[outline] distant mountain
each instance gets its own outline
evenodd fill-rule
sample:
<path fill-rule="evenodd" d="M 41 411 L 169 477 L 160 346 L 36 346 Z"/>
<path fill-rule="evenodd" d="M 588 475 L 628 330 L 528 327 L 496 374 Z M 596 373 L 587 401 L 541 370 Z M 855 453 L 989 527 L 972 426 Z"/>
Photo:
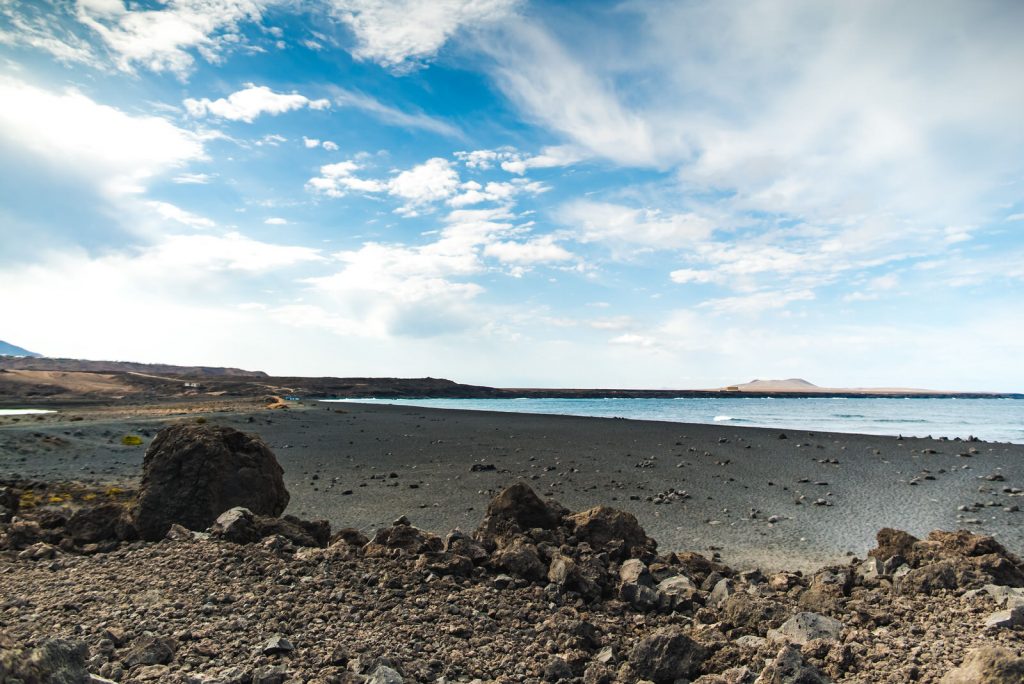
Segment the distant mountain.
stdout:
<path fill-rule="evenodd" d="M 29 357 L 37 358 L 43 356 L 42 355 L 0 340 L 0 356 Z"/>
<path fill-rule="evenodd" d="M 756 379 L 744 384 L 738 385 L 739 389 L 763 391 L 805 391 L 819 389 L 819 387 L 801 378 L 779 379 L 766 380 Z"/>
<path fill-rule="evenodd" d="M 12 370 L 23 370 L 108 373 L 113 372 L 133 373 L 142 375 L 149 374 L 168 376 L 237 377 L 264 378 L 268 376 L 264 372 L 230 368 L 199 366 L 179 366 L 164 364 L 151 364 L 117 361 L 99 361 L 42 357 L 33 353 L 30 358 L 0 358 L 0 368 Z M 32 353 L 20 350 L 26 354 Z"/>

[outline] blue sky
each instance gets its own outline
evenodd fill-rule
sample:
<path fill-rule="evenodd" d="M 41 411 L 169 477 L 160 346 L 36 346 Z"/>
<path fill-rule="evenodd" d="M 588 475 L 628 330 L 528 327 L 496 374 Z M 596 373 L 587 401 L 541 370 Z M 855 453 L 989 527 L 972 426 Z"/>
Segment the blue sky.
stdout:
<path fill-rule="evenodd" d="M 1024 44 L 1024 5 L 1016 2 L 705 2 L 539 3 L 511 0 L 169 1 L 82 0 L 57 3 L 0 1 L 0 338 L 49 355 L 258 368 L 275 374 L 426 376 L 505 386 L 714 387 L 759 377 L 802 377 L 827 386 L 895 386 L 1020 391 L 1024 384 Z"/>

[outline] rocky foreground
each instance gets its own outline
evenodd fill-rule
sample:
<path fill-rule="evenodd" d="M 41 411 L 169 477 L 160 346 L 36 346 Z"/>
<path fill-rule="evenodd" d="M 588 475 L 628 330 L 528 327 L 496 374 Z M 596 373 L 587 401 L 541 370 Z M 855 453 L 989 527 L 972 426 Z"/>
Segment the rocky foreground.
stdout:
<path fill-rule="evenodd" d="M 286 682 L 521 681 L 768 683 L 865 682 L 1024 682 L 1024 563 L 987 535 L 935 531 L 922 541 L 897 530 L 883 529 L 869 557 L 809 574 L 737 572 L 695 553 L 659 551 L 632 514 L 603 506 L 575 513 L 537 495 L 520 481 L 494 497 L 477 529 L 439 537 L 414 527 L 404 515 L 369 539 L 354 529 L 332 530 L 326 522 L 280 516 L 288 500 L 277 461 L 260 439 L 226 428 L 181 425 L 162 431 L 147 451 L 139 492 L 93 491 L 55 483 L 12 482 L 0 490 L 0 682 L 207 682 L 273 684 Z"/>

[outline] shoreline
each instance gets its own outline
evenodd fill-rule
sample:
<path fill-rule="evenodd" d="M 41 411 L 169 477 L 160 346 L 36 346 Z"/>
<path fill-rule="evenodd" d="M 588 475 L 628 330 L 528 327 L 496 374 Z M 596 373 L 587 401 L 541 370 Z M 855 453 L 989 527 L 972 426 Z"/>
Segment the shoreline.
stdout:
<path fill-rule="evenodd" d="M 144 448 L 117 444 L 122 434 L 139 434 L 146 443 L 164 424 L 200 418 L 261 435 L 281 461 L 292 500 L 288 512 L 370 532 L 405 514 L 420 528 L 436 532 L 473 528 L 491 495 L 518 480 L 526 481 L 541 494 L 579 510 L 603 503 L 634 513 L 662 549 L 698 551 L 737 567 L 812 569 L 865 554 L 879 528 L 896 527 L 922 536 L 933 529 L 965 528 L 993 535 L 1013 551 L 1024 549 L 1024 535 L 1017 512 L 1003 511 L 1022 502 L 1018 495 L 1001 491 L 1024 486 L 1024 446 L 749 427 L 430 408 L 361 403 L 304 404 L 270 412 L 251 400 L 80 408 L 70 414 L 40 414 L 16 423 L 9 418 L 0 422 L 0 477 L 13 473 L 38 480 L 91 479 L 101 482 L 130 481 L 138 475 Z M 996 474 L 1000 480 L 978 480 Z"/>

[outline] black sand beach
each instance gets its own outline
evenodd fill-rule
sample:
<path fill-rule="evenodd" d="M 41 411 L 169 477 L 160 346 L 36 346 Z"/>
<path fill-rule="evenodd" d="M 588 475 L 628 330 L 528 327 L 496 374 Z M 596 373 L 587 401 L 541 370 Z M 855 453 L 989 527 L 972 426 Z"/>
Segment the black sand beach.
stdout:
<path fill-rule="evenodd" d="M 335 526 L 353 526 L 368 533 L 405 514 L 419 527 L 436 532 L 475 528 L 489 499 L 506 485 L 523 478 L 541 495 L 553 497 L 576 511 L 601 503 L 632 512 L 663 550 L 689 550 L 719 557 L 735 567 L 810 569 L 866 553 L 880 527 L 896 527 L 921 536 L 931 530 L 965 528 L 992 535 L 1012 551 L 1024 550 L 1018 487 L 1024 488 L 1024 446 L 794 431 L 777 430 L 608 419 L 443 410 L 364 404 L 296 404 L 287 410 L 269 411 L 250 401 L 150 409 L 74 409 L 40 417 L 0 418 L 0 477 L 129 482 L 138 477 L 146 443 L 165 424 L 198 418 L 260 434 L 278 455 L 292 499 L 287 512 L 306 518 L 326 518 Z M 119 440 L 128 433 L 143 437 L 142 446 L 123 446 Z"/>

